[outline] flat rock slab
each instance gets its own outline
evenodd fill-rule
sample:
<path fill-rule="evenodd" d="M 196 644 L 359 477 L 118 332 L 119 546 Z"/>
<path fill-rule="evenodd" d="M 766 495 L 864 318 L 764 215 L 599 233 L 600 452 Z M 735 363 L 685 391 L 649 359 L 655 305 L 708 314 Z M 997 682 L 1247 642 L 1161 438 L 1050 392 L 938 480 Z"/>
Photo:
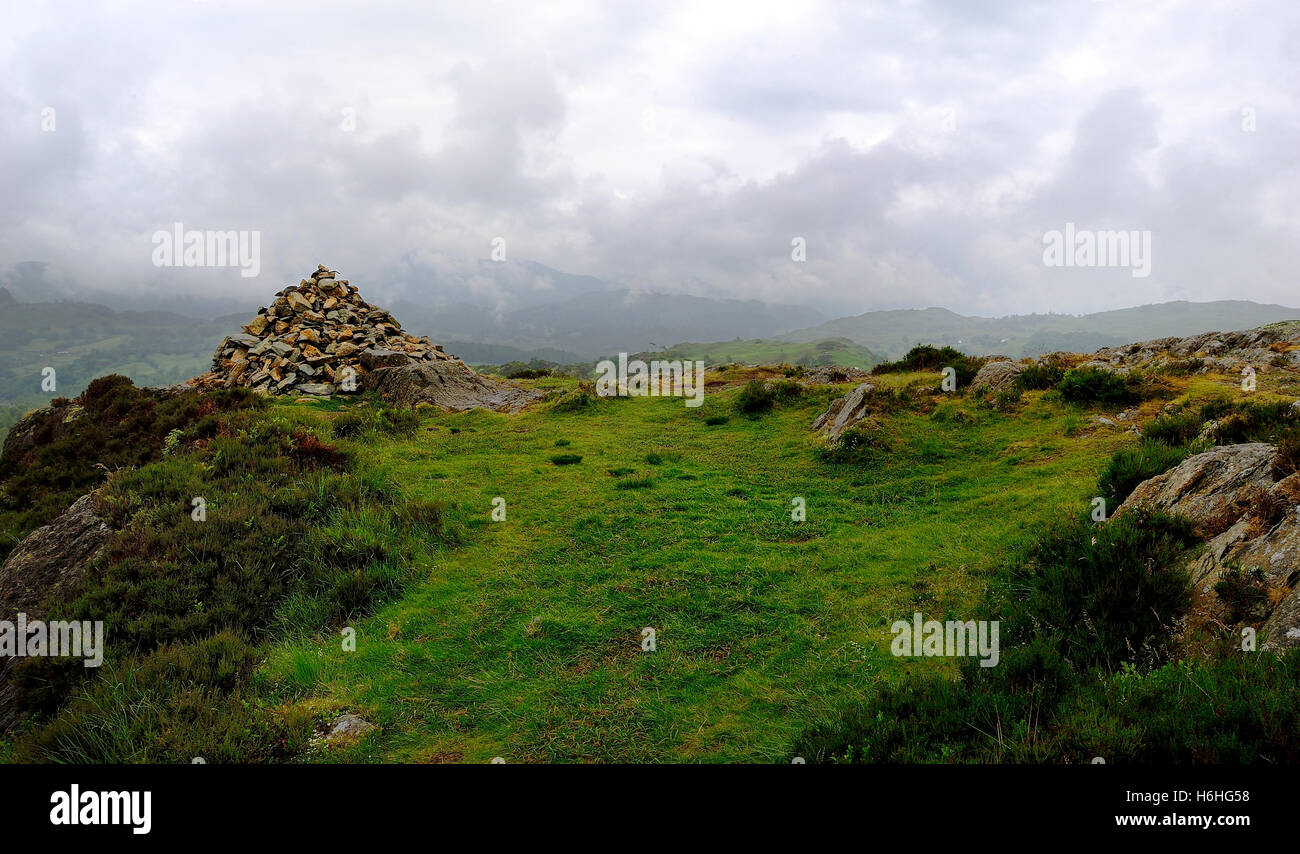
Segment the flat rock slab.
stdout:
<path fill-rule="evenodd" d="M 545 396 L 541 392 L 527 389 L 480 375 L 461 362 L 448 360 L 378 368 L 365 377 L 365 388 L 377 391 L 390 405 L 412 407 L 420 403 L 428 403 L 449 411 L 461 411 L 484 408 L 500 412 L 516 412 Z"/>

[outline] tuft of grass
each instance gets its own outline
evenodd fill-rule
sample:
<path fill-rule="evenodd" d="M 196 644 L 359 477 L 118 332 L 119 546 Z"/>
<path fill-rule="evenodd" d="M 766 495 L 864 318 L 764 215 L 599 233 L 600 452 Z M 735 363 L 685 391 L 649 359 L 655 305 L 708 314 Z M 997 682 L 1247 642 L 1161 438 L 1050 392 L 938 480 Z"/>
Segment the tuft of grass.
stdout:
<path fill-rule="evenodd" d="M 557 466 L 561 466 L 572 465 L 580 463 L 583 459 L 582 455 L 572 454 L 559 454 L 550 457 L 550 462 Z"/>

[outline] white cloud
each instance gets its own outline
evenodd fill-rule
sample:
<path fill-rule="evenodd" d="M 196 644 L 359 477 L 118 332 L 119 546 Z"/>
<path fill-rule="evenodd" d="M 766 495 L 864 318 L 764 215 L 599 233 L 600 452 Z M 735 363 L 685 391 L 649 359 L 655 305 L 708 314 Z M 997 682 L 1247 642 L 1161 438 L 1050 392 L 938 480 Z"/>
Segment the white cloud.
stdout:
<path fill-rule="evenodd" d="M 963 312 L 1086 311 L 1178 296 L 1295 302 L 1291 260 L 1300 250 L 1294 153 L 1300 140 L 1294 52 L 1300 17 L 1294 4 L 946 3 L 669 3 L 620 10 L 593 3 L 384 5 L 125 2 L 108 7 L 11 5 L 0 33 L 0 268 L 40 259 L 83 287 L 241 292 L 258 299 L 323 260 L 361 283 L 416 253 L 472 261 L 487 256 L 493 236 L 506 237 L 511 257 L 644 287 L 816 303 L 840 311 L 937 303 Z M 1120 270 L 1062 271 L 1039 264 L 1042 232 L 1067 223 L 1152 229 L 1156 253 L 1151 278 L 1136 281 Z M 251 283 L 232 271 L 159 270 L 149 265 L 148 234 L 177 220 L 196 228 L 262 229 L 264 275 Z M 808 238 L 809 261 L 797 266 L 788 256 L 792 236 Z M 58 132 L 41 133 L 38 114 L 48 104 L 58 109 Z M 1257 110 L 1257 131 L 1241 131 L 1241 109 Z M 356 131 L 340 128 L 342 110 L 355 109 Z"/>

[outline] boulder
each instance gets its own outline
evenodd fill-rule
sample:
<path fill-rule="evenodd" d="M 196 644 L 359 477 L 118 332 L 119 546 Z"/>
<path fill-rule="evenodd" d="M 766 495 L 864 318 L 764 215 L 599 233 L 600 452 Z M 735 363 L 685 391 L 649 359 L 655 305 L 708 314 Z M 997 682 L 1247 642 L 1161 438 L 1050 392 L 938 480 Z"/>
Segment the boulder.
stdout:
<path fill-rule="evenodd" d="M 986 362 L 976 374 L 970 383 L 969 390 L 975 392 L 986 390 L 997 392 L 1012 385 L 1017 377 L 1026 369 L 1026 365 L 1003 358 L 993 357 L 998 360 Z"/>
<path fill-rule="evenodd" d="M 108 525 L 95 513 L 92 493 L 79 498 L 61 515 L 52 522 L 31 532 L 13 549 L 0 567 L 0 619 L 12 620 L 19 611 L 35 618 L 41 605 L 50 595 L 70 592 L 78 584 L 87 565 L 105 544 L 112 532 Z"/>
<path fill-rule="evenodd" d="M 1260 573 L 1269 594 L 1270 609 L 1261 628 L 1267 650 L 1300 647 L 1300 473 L 1278 478 L 1273 466 L 1277 450 L 1270 444 L 1251 443 L 1216 448 L 1189 458 L 1170 471 L 1140 484 L 1116 512 L 1117 516 L 1139 507 L 1164 510 L 1191 518 L 1211 538 L 1187 568 L 1197 593 L 1213 606 L 1217 600 L 1215 586 L 1229 566 Z"/>
<path fill-rule="evenodd" d="M 364 376 L 364 388 L 377 391 L 390 405 L 413 407 L 420 403 L 428 403 L 450 411 L 461 411 L 478 408 L 486 408 L 504 412 L 516 412 L 544 396 L 542 392 L 526 389 L 478 374 L 459 360 L 417 362 L 393 367 L 381 367 Z"/>
<path fill-rule="evenodd" d="M 1187 459 L 1171 470 L 1141 483 L 1116 511 L 1116 516 L 1134 507 L 1163 510 L 1188 517 L 1199 525 L 1216 524 L 1252 505 L 1261 492 L 1267 492 L 1275 483 L 1272 465 L 1276 455 L 1274 446 L 1264 443 L 1249 443 L 1215 448 Z"/>
<path fill-rule="evenodd" d="M 801 379 L 805 385 L 818 384 L 833 384 L 864 381 L 870 376 L 869 372 L 857 368 L 834 365 L 824 365 L 807 369 Z"/>
<path fill-rule="evenodd" d="M 876 387 L 872 384 L 865 382 L 858 385 L 844 396 L 832 402 L 826 411 L 821 414 L 812 424 L 812 429 L 825 431 L 829 440 L 833 442 L 838 440 L 844 431 L 861 420 L 868 414 L 870 401 L 869 394 Z"/>

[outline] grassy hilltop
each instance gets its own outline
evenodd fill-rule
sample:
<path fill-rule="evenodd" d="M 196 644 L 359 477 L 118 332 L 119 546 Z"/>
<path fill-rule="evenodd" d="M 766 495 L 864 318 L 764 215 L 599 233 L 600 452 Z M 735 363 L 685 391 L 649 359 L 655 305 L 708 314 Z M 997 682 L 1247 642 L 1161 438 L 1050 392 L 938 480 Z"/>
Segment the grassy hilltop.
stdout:
<path fill-rule="evenodd" d="M 552 393 L 548 401 L 518 415 L 389 410 L 373 399 L 297 402 L 224 394 L 210 405 L 202 395 L 159 407 L 158 421 L 135 429 L 144 465 L 110 475 L 100 503 L 119 532 L 72 603 L 51 603 L 51 614 L 109 616 L 109 657 L 101 674 L 29 660 L 18 684 L 32 722 L 0 743 L 0 754 L 17 761 L 465 761 L 787 761 L 796 754 L 818 759 L 1086 761 L 1100 749 L 1121 760 L 1168 748 L 1177 759 L 1223 760 L 1224 755 L 1144 742 L 1124 715 L 1123 697 L 1154 695 L 1181 714 L 1182 668 L 1212 666 L 1174 654 L 1049 673 L 1051 687 L 1025 712 L 1018 689 L 978 682 L 947 658 L 894 658 L 888 626 L 918 610 L 935 619 L 969 619 L 1034 545 L 1086 513 L 1112 458 L 1138 446 L 1138 437 L 1095 416 L 1147 421 L 1169 403 L 1240 395 L 1231 376 L 1152 376 L 1145 399 L 1120 406 L 1068 401 L 1057 387 L 986 397 L 940 394 L 938 370 L 880 374 L 872 443 L 833 455 L 808 424 L 848 387 L 799 387 L 777 370 L 731 366 L 712 374 L 703 407 L 691 409 L 675 398 L 599 399 L 577 380 L 553 377 L 523 383 Z M 108 385 L 49 451 L 44 464 L 83 465 L 57 450 L 116 407 L 140 404 L 129 384 Z M 1263 673 L 1208 673 L 1228 687 L 1257 682 L 1294 695 L 1295 655 Z M 378 725 L 358 738 L 327 746 L 315 741 L 319 726 L 344 711 Z M 1293 735 L 1255 738 L 1248 722 L 1234 721 L 1223 750 L 1295 749 Z M 9 543 L 41 521 L 11 503 L 0 516 Z M 879 732 L 877 709 L 937 721 L 898 732 Z M 1292 374 L 1268 373 L 1257 395 L 1296 398 Z M 63 504 L 82 492 L 53 479 L 24 486 Z M 1006 713 L 1006 731 L 986 738 L 977 715 Z M 190 522 L 191 495 L 207 497 L 207 521 Z M 655 629 L 657 650 L 642 651 L 642 629 Z M 963 712 L 944 691 L 979 698 Z M 806 501 L 807 521 L 790 519 L 795 498 Z M 1012 674 L 1033 669 L 1007 649 Z M 497 498 L 505 499 L 505 520 L 491 521 Z M 775 383 L 768 398 L 752 380 Z"/>

